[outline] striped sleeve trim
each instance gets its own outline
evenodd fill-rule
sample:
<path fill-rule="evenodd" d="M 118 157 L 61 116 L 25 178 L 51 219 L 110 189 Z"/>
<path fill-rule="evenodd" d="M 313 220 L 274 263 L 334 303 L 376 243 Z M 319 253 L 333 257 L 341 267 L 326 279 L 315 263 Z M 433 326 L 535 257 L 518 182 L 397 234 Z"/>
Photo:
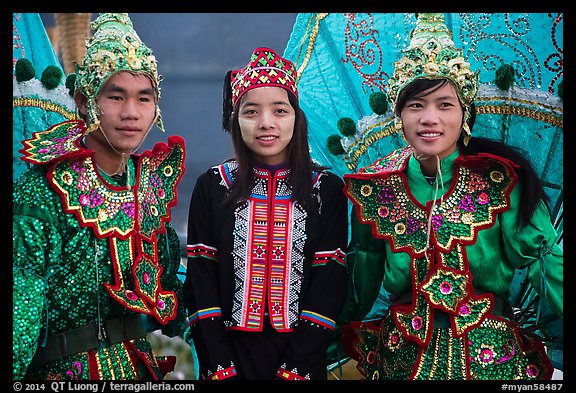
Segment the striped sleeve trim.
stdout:
<path fill-rule="evenodd" d="M 307 310 L 302 310 L 300 315 L 300 319 L 307 320 L 325 327 L 331 330 L 335 330 L 335 321 L 327 317 L 317 313 Z"/>
<path fill-rule="evenodd" d="M 213 307 L 211 308 L 203 309 L 196 312 L 189 316 L 189 322 L 190 326 L 199 322 L 199 320 L 208 318 L 219 317 L 221 316 L 221 308 L 219 307 Z"/>
<path fill-rule="evenodd" d="M 332 260 L 341 265 L 346 267 L 345 257 L 345 253 L 339 248 L 331 251 L 320 251 L 315 253 L 312 263 L 312 266 L 323 266 Z"/>
<path fill-rule="evenodd" d="M 187 245 L 187 258 L 196 258 L 201 257 L 216 261 L 218 260 L 218 252 L 217 248 L 206 245 L 201 243 Z"/>
<path fill-rule="evenodd" d="M 281 366 L 277 371 L 277 376 L 282 379 L 287 380 L 304 380 L 309 379 L 304 377 L 303 377 L 296 373 L 297 372 L 294 372 L 298 370 L 290 371 L 284 368 L 286 366 Z"/>
<path fill-rule="evenodd" d="M 230 189 L 232 183 L 234 179 L 232 173 L 232 169 L 230 163 L 225 163 L 223 164 L 218 166 L 217 169 L 219 174 L 227 189 Z"/>
<path fill-rule="evenodd" d="M 231 366 L 225 369 L 219 366 L 217 371 L 213 373 L 209 373 L 206 378 L 208 380 L 222 380 L 233 377 L 237 375 L 237 372 L 235 367 L 233 363 L 231 361 Z"/>

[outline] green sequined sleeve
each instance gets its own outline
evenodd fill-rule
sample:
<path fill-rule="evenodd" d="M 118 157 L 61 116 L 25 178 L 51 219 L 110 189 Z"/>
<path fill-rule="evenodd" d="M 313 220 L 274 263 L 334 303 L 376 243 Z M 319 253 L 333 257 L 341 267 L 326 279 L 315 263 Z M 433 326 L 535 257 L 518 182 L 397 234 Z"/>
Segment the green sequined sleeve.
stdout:
<path fill-rule="evenodd" d="M 42 330 L 45 326 L 47 301 L 45 294 L 48 288 L 48 278 L 56 267 L 59 260 L 62 241 L 57 221 L 52 214 L 57 200 L 45 181 L 43 171 L 35 169 L 22 177 L 14 186 L 13 203 L 13 369 L 15 379 L 22 379 L 35 352 Z"/>

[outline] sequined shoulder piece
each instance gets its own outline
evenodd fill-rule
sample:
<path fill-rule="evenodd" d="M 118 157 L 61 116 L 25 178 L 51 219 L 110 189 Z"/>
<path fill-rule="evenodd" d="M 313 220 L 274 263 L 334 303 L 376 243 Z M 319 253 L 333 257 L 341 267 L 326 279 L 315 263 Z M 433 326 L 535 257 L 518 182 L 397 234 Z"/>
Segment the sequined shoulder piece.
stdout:
<path fill-rule="evenodd" d="M 137 228 L 140 235 L 150 240 L 155 233 L 163 229 L 163 223 L 170 218 L 170 208 L 177 203 L 177 186 L 184 172 L 185 151 L 184 142 L 180 137 L 174 136 L 169 138 L 168 145 L 162 142 L 157 143 L 152 150 L 144 152 L 139 158 L 136 191 L 107 184 L 98 172 L 91 154 L 78 154 L 68 159 L 55 163 L 48 173 L 48 178 L 62 198 L 64 208 L 66 212 L 75 214 L 81 226 L 94 228 L 95 234 L 100 238 L 112 236 L 122 239 L 128 238 Z"/>
<path fill-rule="evenodd" d="M 63 208 L 67 213 L 75 214 L 80 225 L 84 227 L 92 227 L 99 238 L 113 236 L 125 239 L 133 232 L 135 225 L 135 203 L 134 192 L 125 188 L 114 187 L 106 183 L 102 178 L 97 169 L 91 153 L 76 155 L 68 159 L 59 161 L 53 164 L 47 175 L 48 180 L 61 196 Z"/>
<path fill-rule="evenodd" d="M 44 164 L 58 160 L 84 149 L 80 145 L 79 141 L 85 135 L 86 127 L 83 121 L 79 119 L 67 121 L 55 125 L 46 130 L 32 133 L 32 138 L 22 141 L 24 147 L 18 151 L 22 154 L 22 160 L 34 164 Z"/>
<path fill-rule="evenodd" d="M 513 163 L 494 155 L 482 154 L 478 156 L 459 157 L 455 162 L 455 176 L 449 189 L 435 204 L 421 205 L 408 190 L 406 176 L 400 172 L 379 175 L 371 174 L 363 174 L 345 175 L 346 184 L 344 192 L 358 210 L 357 214 L 361 222 L 371 224 L 375 238 L 389 239 L 392 250 L 407 252 L 414 256 L 422 256 L 428 245 L 428 233 L 435 247 L 443 252 L 450 252 L 456 243 L 470 244 L 475 241 L 478 231 L 493 226 L 497 214 L 509 209 L 509 196 L 517 180 Z M 428 217 L 431 217 L 431 228 L 428 228 Z"/>
<path fill-rule="evenodd" d="M 168 144 L 161 142 L 156 143 L 151 151 L 147 151 L 142 154 L 139 161 L 137 198 L 138 202 L 138 217 L 141 235 L 150 240 L 155 233 L 163 229 L 163 223 L 170 219 L 170 210 L 177 202 L 177 187 L 185 171 L 185 142 L 180 136 L 171 136 L 168 140 Z"/>
<path fill-rule="evenodd" d="M 367 173 L 371 174 L 376 173 L 388 173 L 403 170 L 406 164 L 407 160 L 413 151 L 410 146 L 406 146 L 393 151 L 388 155 L 375 161 L 374 163 L 359 170 L 360 173 Z"/>

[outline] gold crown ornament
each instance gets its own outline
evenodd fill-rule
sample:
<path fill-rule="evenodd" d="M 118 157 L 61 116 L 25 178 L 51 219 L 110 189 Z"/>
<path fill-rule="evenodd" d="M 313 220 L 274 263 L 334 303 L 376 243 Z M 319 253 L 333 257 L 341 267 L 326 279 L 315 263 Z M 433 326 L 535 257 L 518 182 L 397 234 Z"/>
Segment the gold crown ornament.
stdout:
<path fill-rule="evenodd" d="M 161 78 L 157 70 L 157 61 L 151 50 L 142 41 L 134 29 L 132 22 L 127 13 L 102 13 L 91 23 L 91 27 L 94 31 L 94 36 L 86 38 L 86 53 L 81 64 L 76 64 L 76 76 L 75 88 L 85 95 L 88 101 L 88 114 L 90 123 L 89 132 L 99 127 L 99 111 L 96 104 L 96 100 L 103 86 L 111 76 L 120 71 L 126 71 L 145 74 L 150 77 L 156 93 L 157 103 L 160 98 L 160 84 Z M 159 108 L 156 104 L 157 117 L 155 122 L 161 131 L 165 131 Z"/>
<path fill-rule="evenodd" d="M 472 103 L 478 91 L 479 79 L 479 71 L 475 73 L 470 70 L 470 64 L 463 58 L 461 48 L 456 48 L 452 39 L 452 34 L 445 24 L 445 16 L 441 13 L 418 13 L 416 27 L 412 32 L 410 46 L 402 51 L 403 57 L 395 63 L 394 75 L 388 81 L 388 94 L 394 106 L 401 90 L 413 81 L 420 78 L 433 79 L 448 79 L 454 83 L 457 92 L 463 104 L 467 107 Z"/>

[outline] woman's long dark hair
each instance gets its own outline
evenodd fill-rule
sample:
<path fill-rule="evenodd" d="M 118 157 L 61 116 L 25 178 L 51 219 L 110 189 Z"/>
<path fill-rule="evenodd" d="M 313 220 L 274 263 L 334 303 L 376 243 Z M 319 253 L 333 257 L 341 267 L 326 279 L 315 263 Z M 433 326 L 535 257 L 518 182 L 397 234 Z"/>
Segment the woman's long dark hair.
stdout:
<path fill-rule="evenodd" d="M 479 153 L 488 153 L 505 158 L 517 164 L 520 168 L 516 170 L 520 180 L 521 191 L 520 206 L 519 213 L 521 226 L 525 226 L 529 224 L 539 202 L 543 200 L 550 209 L 550 203 L 549 198 L 545 192 L 542 183 L 530 161 L 524 157 L 528 155 L 520 148 L 509 146 L 499 141 L 483 137 L 472 136 L 466 147 L 463 142 L 463 136 L 462 134 L 457 142 L 458 149 L 462 155 L 476 155 Z M 426 94 L 429 94 L 441 88 L 450 82 L 446 79 L 417 79 L 400 92 L 395 108 L 395 114 L 399 117 L 407 101 L 412 98 L 419 95 L 423 92 L 432 89 Z M 467 122 L 470 129 L 472 132 L 476 117 L 476 108 L 473 102 L 470 108 L 471 115 Z"/>
<path fill-rule="evenodd" d="M 297 99 L 291 92 L 287 91 L 290 104 L 295 109 L 295 120 L 293 136 L 287 147 L 288 152 L 286 165 L 290 169 L 289 182 L 292 189 L 292 200 L 306 206 L 312 194 L 312 171 L 324 171 L 327 167 L 318 165 L 312 161 L 309 150 L 307 121 L 304 113 L 301 109 Z M 227 108 L 224 107 L 223 128 L 231 133 L 235 157 L 239 167 L 228 196 L 223 203 L 236 202 L 248 199 L 254 184 L 254 174 L 253 170 L 254 164 L 253 152 L 247 146 L 242 138 L 238 117 L 238 109 L 242 97 L 227 120 L 226 117 Z"/>

